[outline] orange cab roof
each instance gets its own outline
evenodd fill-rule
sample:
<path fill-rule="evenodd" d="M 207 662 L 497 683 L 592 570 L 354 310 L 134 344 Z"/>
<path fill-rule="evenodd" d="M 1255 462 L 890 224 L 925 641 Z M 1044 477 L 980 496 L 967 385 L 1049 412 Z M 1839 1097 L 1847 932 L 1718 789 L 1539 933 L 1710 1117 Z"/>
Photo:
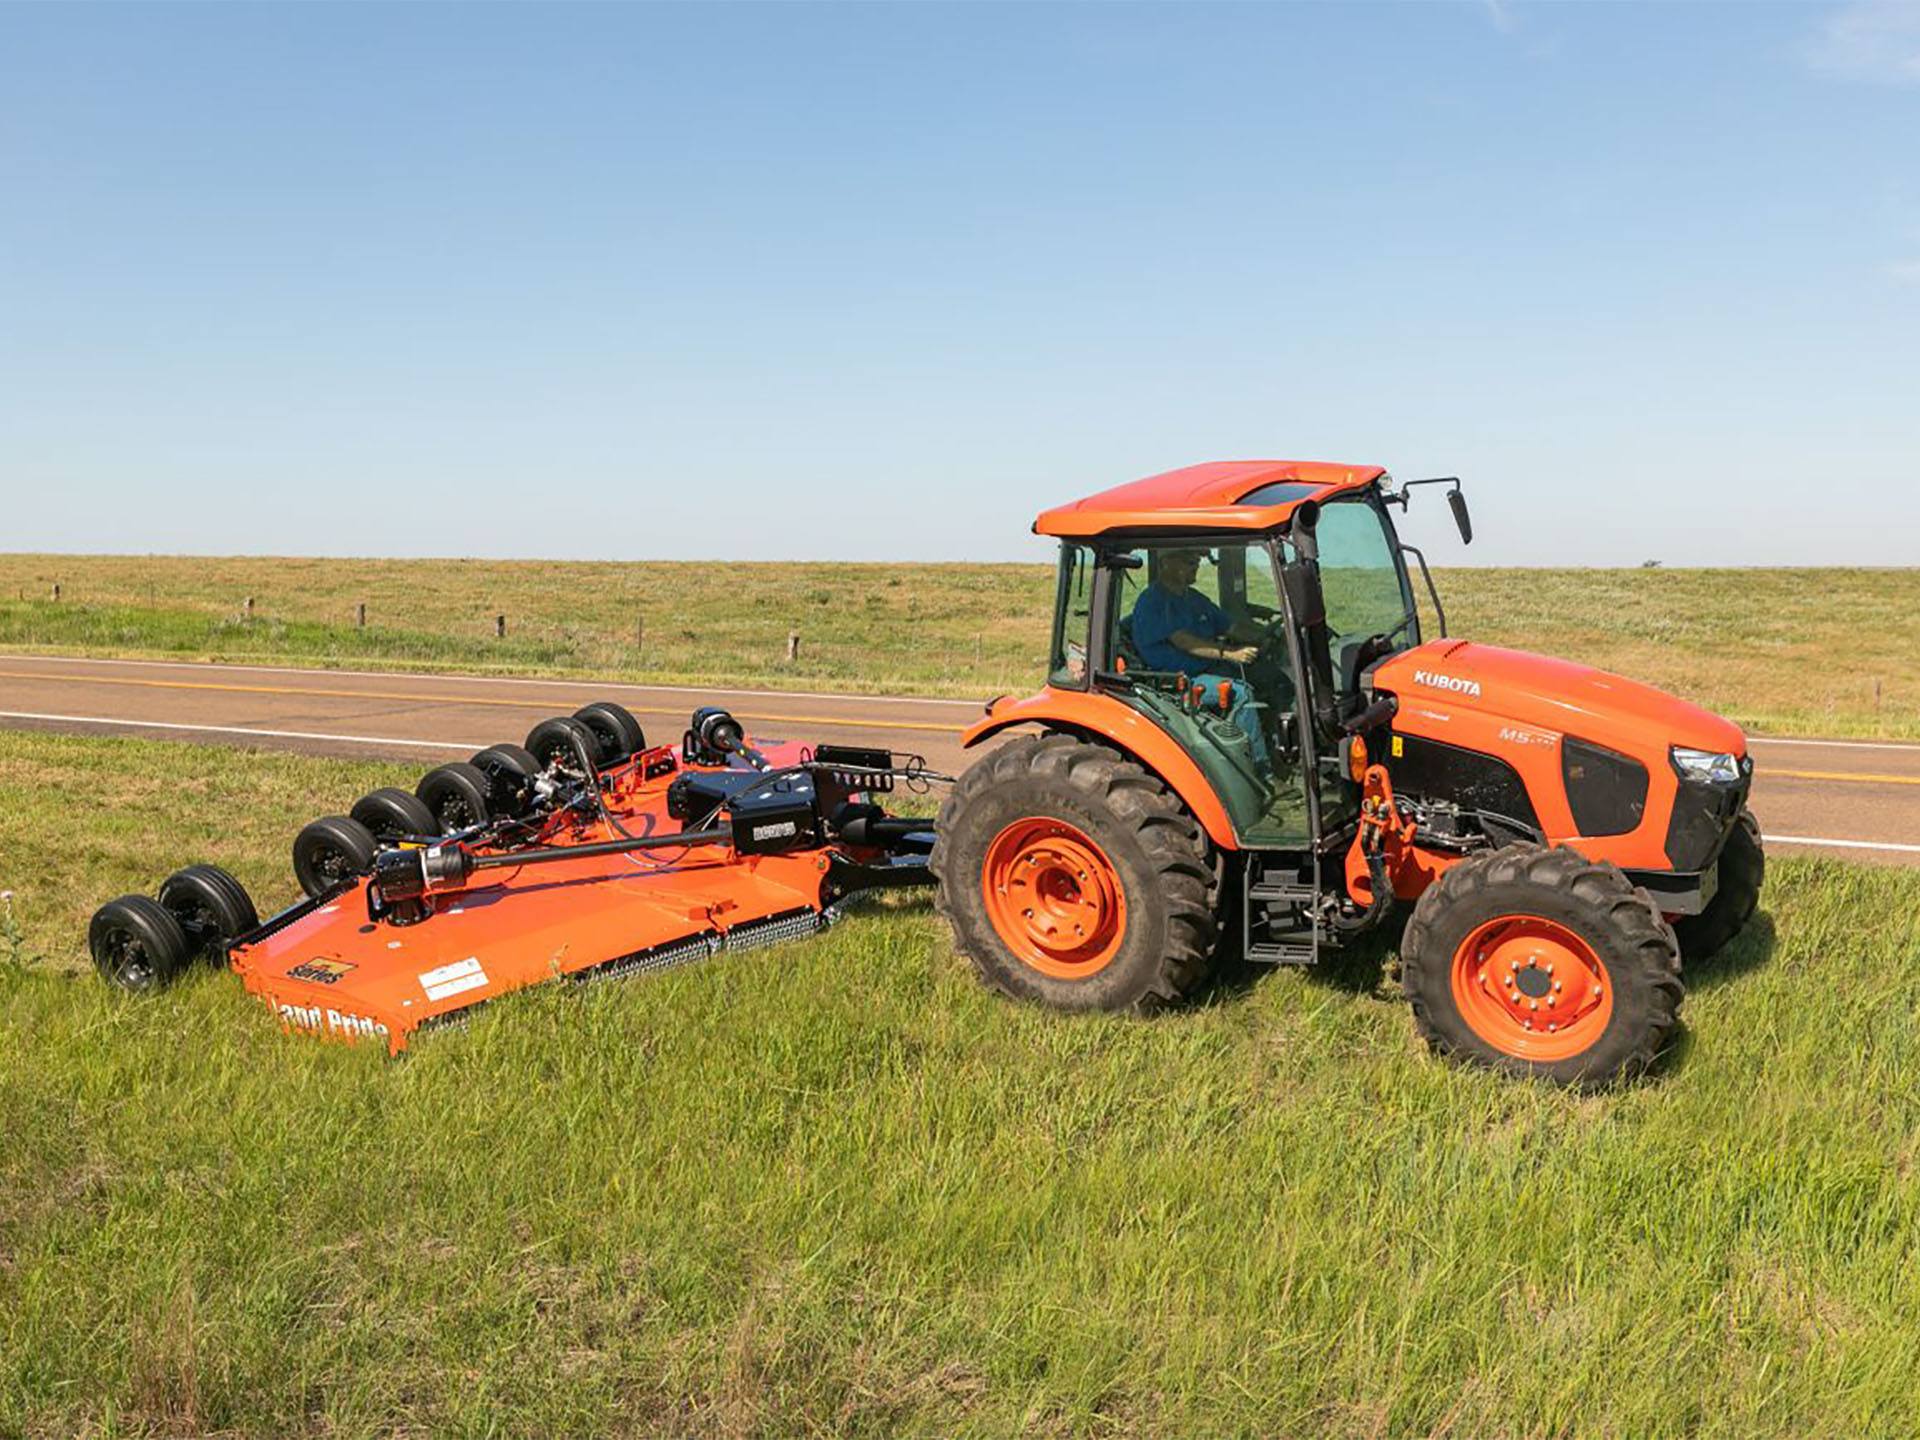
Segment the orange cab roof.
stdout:
<path fill-rule="evenodd" d="M 1284 523 L 1302 500 L 1359 488 L 1385 474 L 1381 467 L 1306 461 L 1246 460 L 1201 463 L 1137 480 L 1043 512 L 1032 525 L 1036 534 L 1070 537 L 1088 536 L 1119 530 L 1152 529 L 1168 530 L 1217 529 L 1264 531 Z M 1254 493 L 1275 484 L 1289 484 L 1289 489 L 1268 499 Z"/>

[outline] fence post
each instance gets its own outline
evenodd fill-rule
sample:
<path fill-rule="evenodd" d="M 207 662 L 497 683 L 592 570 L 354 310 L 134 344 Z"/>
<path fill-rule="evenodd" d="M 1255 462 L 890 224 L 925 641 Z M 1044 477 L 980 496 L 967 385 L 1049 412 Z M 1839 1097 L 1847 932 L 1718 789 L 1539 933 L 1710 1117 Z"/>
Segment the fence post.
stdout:
<path fill-rule="evenodd" d="M 244 598 L 243 608 L 245 620 L 250 623 L 254 619 L 255 601 L 253 596 L 249 595 Z"/>
<path fill-rule="evenodd" d="M 800 633 L 796 630 L 790 631 L 787 639 L 786 658 L 788 662 L 796 662 L 799 656 L 800 642 Z"/>
<path fill-rule="evenodd" d="M 495 633 L 496 639 L 504 639 L 507 634 L 507 618 L 505 614 L 496 614 L 495 619 Z"/>
<path fill-rule="evenodd" d="M 60 582 L 54 582 L 51 591 L 51 600 L 58 603 L 61 599 L 62 588 Z"/>
<path fill-rule="evenodd" d="M 355 623 L 357 628 L 364 628 L 366 623 L 366 606 L 365 602 L 359 602 L 356 606 L 356 610 Z"/>
<path fill-rule="evenodd" d="M 644 653 L 645 631 L 644 616 L 636 617 L 635 626 L 635 645 L 636 659 L 642 658 Z"/>

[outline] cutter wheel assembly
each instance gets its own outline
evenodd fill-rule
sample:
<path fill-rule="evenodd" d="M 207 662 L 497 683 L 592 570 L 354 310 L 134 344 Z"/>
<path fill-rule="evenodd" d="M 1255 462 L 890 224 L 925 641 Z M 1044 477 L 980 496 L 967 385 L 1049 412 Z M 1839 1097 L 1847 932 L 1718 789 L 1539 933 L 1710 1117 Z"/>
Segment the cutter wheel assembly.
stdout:
<path fill-rule="evenodd" d="M 730 713 L 710 706 L 697 710 L 679 745 L 648 748 L 639 722 L 617 703 L 598 702 L 536 726 L 523 745 L 503 744 L 427 773 L 413 792 L 387 787 L 303 828 L 293 843 L 293 871 L 307 898 L 261 923 L 244 888 L 214 865 L 192 865 L 165 880 L 155 898 L 129 894 L 96 912 L 88 936 L 95 965 L 108 983 L 136 993 L 163 987 L 198 962 L 225 963 L 293 1030 L 346 1039 L 377 1039 L 397 1054 L 415 1032 L 443 1024 L 489 999 L 535 983 L 630 974 L 747 946 L 812 934 L 829 923 L 846 897 L 876 888 L 930 885 L 928 822 L 889 817 L 872 798 L 904 784 L 918 791 L 946 778 L 887 750 L 751 741 Z"/>

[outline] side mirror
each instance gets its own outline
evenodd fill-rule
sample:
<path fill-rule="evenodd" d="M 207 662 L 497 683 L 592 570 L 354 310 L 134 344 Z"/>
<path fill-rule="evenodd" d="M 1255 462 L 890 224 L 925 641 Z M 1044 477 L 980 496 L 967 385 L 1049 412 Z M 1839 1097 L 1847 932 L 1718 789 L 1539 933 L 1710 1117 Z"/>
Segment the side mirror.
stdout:
<path fill-rule="evenodd" d="M 1457 487 L 1447 492 L 1447 499 L 1463 544 L 1470 544 L 1473 537 L 1472 523 L 1467 503 L 1462 489 Z"/>

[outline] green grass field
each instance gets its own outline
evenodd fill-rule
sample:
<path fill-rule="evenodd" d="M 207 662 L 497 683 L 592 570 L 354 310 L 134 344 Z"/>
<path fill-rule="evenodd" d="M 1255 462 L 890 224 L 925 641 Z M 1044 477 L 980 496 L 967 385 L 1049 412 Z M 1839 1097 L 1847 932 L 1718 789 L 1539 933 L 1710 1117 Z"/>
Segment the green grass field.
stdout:
<path fill-rule="evenodd" d="M 1052 582 L 1048 566 L 534 562 L 0 555 L 0 649 L 563 674 L 628 680 L 978 696 L 1035 687 L 1044 673 Z M 1451 570 L 1438 576 L 1454 634 L 1576 658 L 1669 689 L 1765 733 L 1920 738 L 1920 570 Z M 802 636 L 798 661 L 786 661 L 787 636 Z M 498 614 L 509 617 L 506 639 L 494 637 Z M 367 627 L 355 625 L 356 605 L 366 604 Z"/>
<path fill-rule="evenodd" d="M 205 858 L 235 869 L 266 907 L 293 898 L 284 847 L 300 822 L 409 771 L 170 743 L 0 735 L 0 1256 L 0 1435 L 834 1435 L 1852 1437 L 1920 1434 L 1920 1093 L 1920 873 L 1776 859 L 1759 919 L 1724 957 L 1692 974 L 1685 1035 L 1649 1083 L 1586 1099 L 1450 1068 L 1425 1056 L 1377 967 L 1233 979 L 1196 1008 L 1151 1021 L 1066 1018 L 996 1000 L 975 983 L 920 902 L 870 908 L 819 940 L 589 990 L 528 993 L 421 1043 L 407 1060 L 286 1037 L 231 978 L 208 972 L 153 1000 L 129 1002 L 82 973 L 84 921 L 98 901 Z"/>

